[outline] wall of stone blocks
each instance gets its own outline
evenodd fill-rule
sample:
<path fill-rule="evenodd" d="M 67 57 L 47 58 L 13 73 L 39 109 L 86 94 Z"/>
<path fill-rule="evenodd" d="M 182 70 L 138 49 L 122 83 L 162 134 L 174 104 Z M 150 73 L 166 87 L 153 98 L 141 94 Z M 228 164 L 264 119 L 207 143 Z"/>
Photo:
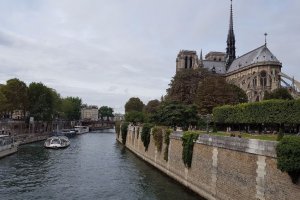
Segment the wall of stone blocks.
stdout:
<path fill-rule="evenodd" d="M 147 152 L 141 140 L 141 128 L 129 126 L 127 138 L 126 147 L 138 156 L 187 187 L 191 189 L 206 199 L 215 200 L 296 200 L 300 199 L 300 185 L 293 184 L 288 174 L 284 173 L 277 169 L 275 146 L 276 148 L 276 142 L 263 141 L 205 135 L 201 136 L 194 145 L 194 149 L 192 165 L 189 169 L 184 166 L 182 159 L 182 148 L 181 133 L 173 133 L 170 140 L 168 162 L 164 160 L 164 154 L 165 144 L 163 144 L 162 151 L 158 152 L 151 134 L 151 139 Z M 118 139 L 121 143 L 121 133 Z"/>

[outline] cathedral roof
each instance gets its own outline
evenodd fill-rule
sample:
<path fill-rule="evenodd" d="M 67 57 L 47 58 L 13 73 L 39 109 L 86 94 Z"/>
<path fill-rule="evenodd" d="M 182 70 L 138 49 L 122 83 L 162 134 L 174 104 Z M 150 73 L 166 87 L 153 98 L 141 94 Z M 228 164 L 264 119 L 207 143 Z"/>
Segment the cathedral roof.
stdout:
<path fill-rule="evenodd" d="M 218 74 L 224 74 L 226 73 L 225 66 L 225 62 L 220 61 L 216 61 L 204 60 L 203 63 L 203 67 L 209 70 L 210 71 L 214 71 Z"/>
<path fill-rule="evenodd" d="M 244 68 L 250 65 L 263 62 L 276 62 L 279 64 L 281 64 L 279 60 L 275 57 L 267 47 L 268 46 L 264 45 L 247 53 L 239 57 L 233 61 L 229 68 L 227 72 L 228 73 L 235 71 L 239 69 Z"/>

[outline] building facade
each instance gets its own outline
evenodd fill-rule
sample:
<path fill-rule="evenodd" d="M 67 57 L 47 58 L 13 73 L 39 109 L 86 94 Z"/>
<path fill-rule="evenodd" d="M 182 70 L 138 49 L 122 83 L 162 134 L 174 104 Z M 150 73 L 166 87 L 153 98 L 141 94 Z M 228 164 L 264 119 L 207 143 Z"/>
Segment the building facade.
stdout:
<path fill-rule="evenodd" d="M 87 107 L 82 107 L 81 110 L 81 120 L 86 120 L 97 121 L 99 119 L 98 108 L 97 106 L 85 106 Z"/>
<path fill-rule="evenodd" d="M 264 97 L 265 91 L 270 92 L 280 87 L 280 77 L 282 64 L 267 47 L 267 43 L 237 58 L 236 57 L 235 36 L 233 26 L 233 15 L 232 2 L 231 0 L 229 29 L 227 37 L 227 45 L 226 52 L 219 52 L 213 51 L 208 53 L 203 60 L 202 53 L 202 49 L 199 58 L 196 51 L 181 50 L 178 55 L 176 61 L 176 72 L 186 69 L 206 68 L 207 70 L 225 77 L 228 82 L 237 86 L 244 90 L 247 95 L 250 102 L 261 101 Z"/>

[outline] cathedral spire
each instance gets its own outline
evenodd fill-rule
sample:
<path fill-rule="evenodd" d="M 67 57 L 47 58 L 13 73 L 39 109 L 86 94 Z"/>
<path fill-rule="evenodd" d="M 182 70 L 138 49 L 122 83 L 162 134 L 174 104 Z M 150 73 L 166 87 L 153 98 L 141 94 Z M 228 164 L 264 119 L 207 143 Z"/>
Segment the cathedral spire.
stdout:
<path fill-rule="evenodd" d="M 226 57 L 226 69 L 227 71 L 229 67 L 235 58 L 236 58 L 235 53 L 235 37 L 233 27 L 233 15 L 232 0 L 231 0 L 230 13 L 230 18 L 229 29 L 227 39 Z"/>
<path fill-rule="evenodd" d="M 200 58 L 199 62 L 201 63 L 199 63 L 201 68 L 202 66 L 203 68 L 203 62 L 202 49 L 201 50 L 200 54 Z"/>

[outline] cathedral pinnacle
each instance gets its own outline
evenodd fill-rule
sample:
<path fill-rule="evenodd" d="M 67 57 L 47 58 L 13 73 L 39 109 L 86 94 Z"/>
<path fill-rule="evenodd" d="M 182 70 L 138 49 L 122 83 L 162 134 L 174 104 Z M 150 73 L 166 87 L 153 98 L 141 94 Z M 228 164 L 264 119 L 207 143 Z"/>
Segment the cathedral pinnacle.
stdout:
<path fill-rule="evenodd" d="M 226 69 L 227 71 L 230 65 L 236 57 L 235 54 L 235 37 L 233 27 L 233 15 L 232 0 L 231 0 L 230 13 L 230 18 L 229 29 L 227 39 L 226 57 Z"/>

